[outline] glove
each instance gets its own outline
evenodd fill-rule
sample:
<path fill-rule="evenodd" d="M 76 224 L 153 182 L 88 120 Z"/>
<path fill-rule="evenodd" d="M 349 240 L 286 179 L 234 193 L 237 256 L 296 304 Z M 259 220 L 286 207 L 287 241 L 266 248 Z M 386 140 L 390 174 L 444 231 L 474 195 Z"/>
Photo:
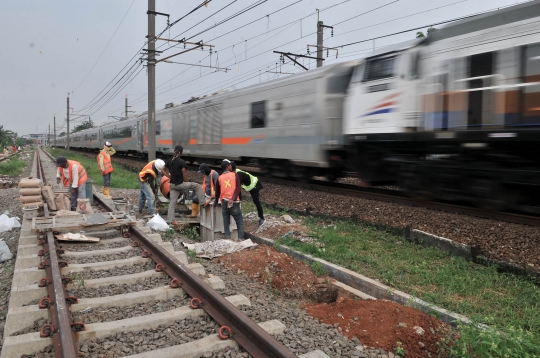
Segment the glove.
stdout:
<path fill-rule="evenodd" d="M 71 194 L 76 194 L 78 189 L 76 188 L 71 188 Z"/>
<path fill-rule="evenodd" d="M 56 180 L 58 185 L 59 184 L 61 183 L 61 178 L 57 177 Z"/>

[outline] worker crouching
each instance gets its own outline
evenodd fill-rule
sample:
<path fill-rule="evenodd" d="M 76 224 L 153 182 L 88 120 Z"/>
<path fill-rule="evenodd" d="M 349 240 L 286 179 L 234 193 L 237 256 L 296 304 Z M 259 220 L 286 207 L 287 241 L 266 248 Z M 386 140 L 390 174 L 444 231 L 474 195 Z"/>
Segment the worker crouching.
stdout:
<path fill-rule="evenodd" d="M 110 199 L 111 198 L 110 191 L 110 184 L 111 174 L 114 170 L 112 165 L 111 156 L 117 153 L 110 142 L 106 142 L 103 148 L 96 157 L 98 165 L 100 172 L 103 177 L 103 183 L 102 192 L 104 196 Z"/>
<path fill-rule="evenodd" d="M 62 156 L 56 158 L 57 174 L 56 176 L 58 185 L 62 182 L 64 187 L 70 188 L 70 206 L 72 211 L 75 211 L 77 206 L 77 199 L 86 199 L 86 186 L 87 174 L 85 169 L 79 162 L 72 160 L 68 160 Z"/>
<path fill-rule="evenodd" d="M 139 174 L 139 179 L 140 187 L 138 209 L 140 214 L 144 208 L 146 202 L 147 203 L 148 211 L 147 210 L 148 215 L 154 215 L 154 208 L 155 196 L 157 192 L 157 176 L 161 173 L 163 168 L 165 164 L 163 160 L 158 159 L 153 161 L 152 161 L 145 165 Z"/>

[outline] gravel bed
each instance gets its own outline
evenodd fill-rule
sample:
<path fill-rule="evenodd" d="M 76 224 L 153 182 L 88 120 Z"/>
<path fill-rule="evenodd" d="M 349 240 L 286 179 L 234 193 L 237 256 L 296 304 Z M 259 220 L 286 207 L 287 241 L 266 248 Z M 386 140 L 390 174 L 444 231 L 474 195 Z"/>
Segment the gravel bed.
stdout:
<path fill-rule="evenodd" d="M 107 243 L 107 240 L 102 240 L 98 243 L 93 245 L 89 244 L 63 244 L 61 245 L 64 250 L 74 252 L 92 251 L 97 250 L 103 250 L 121 247 L 128 246 L 130 245 L 130 240 L 126 239 L 123 241 L 117 242 Z"/>
<path fill-rule="evenodd" d="M 13 259 L 0 263 L 0 352 L 3 345 L 3 336 L 5 323 L 8 309 L 8 305 L 11 293 L 11 289 L 14 269 L 20 234 L 20 227 L 9 231 L 0 233 L 0 239 L 6 243 L 14 257 Z M 19 197 L 19 191 L 17 187 L 14 188 L 0 189 L 0 215 L 8 210 L 11 216 L 16 216 L 22 219 L 23 214 Z M 33 151 L 24 150 L 20 158 L 26 160 L 29 164 L 20 176 L 11 178 L 17 182 L 22 178 L 30 175 L 33 159 Z"/>
<path fill-rule="evenodd" d="M 113 284 L 106 286 L 94 288 L 88 288 L 84 287 L 77 289 L 71 289 L 66 291 L 67 296 L 74 295 L 80 298 L 93 298 L 117 295 L 127 293 L 143 291 L 169 285 L 171 278 L 163 273 L 163 276 L 147 278 L 134 284 Z"/>
<path fill-rule="evenodd" d="M 219 327 L 210 317 L 189 317 L 182 320 L 177 320 L 174 324 L 168 325 L 160 325 L 155 329 L 147 329 L 136 332 L 119 333 L 101 338 L 87 339 L 79 343 L 79 352 L 89 357 L 102 357 L 109 358 L 125 356 L 150 351 L 175 345 L 179 345 L 200 339 L 210 334 L 216 333 Z"/>
<path fill-rule="evenodd" d="M 11 336 L 16 336 L 29 333 L 39 332 L 41 328 L 43 325 L 51 323 L 49 320 L 42 318 L 39 319 L 34 321 L 32 325 L 26 327 L 18 331 L 12 333 Z"/>
<path fill-rule="evenodd" d="M 84 264 L 91 263 L 112 261 L 126 259 L 133 257 L 141 256 L 141 249 L 132 249 L 128 251 L 105 255 L 95 255 L 79 257 L 73 257 L 71 256 L 67 257 L 67 261 L 71 264 Z"/>
<path fill-rule="evenodd" d="M 133 274 L 155 269 L 155 264 L 152 262 L 146 262 L 148 263 L 121 267 L 115 267 L 110 269 L 102 270 L 97 270 L 91 269 L 81 272 L 85 280 L 124 275 Z"/>
<path fill-rule="evenodd" d="M 101 309 L 83 310 L 71 313 L 73 321 L 81 321 L 86 324 L 113 321 L 136 317 L 167 311 L 184 306 L 188 306 L 191 298 L 186 295 L 175 297 L 169 300 L 156 300 L 145 303 L 127 306 L 111 307 Z"/>
<path fill-rule="evenodd" d="M 53 346 L 51 345 L 49 345 L 40 351 L 40 352 L 28 355 L 21 355 L 21 358 L 55 358 Z"/>

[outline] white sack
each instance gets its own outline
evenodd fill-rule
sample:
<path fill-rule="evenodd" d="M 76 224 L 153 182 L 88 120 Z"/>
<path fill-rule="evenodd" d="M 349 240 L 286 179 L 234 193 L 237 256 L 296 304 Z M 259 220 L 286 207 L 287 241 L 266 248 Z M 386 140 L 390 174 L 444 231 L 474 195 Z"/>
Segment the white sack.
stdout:
<path fill-rule="evenodd" d="M 7 214 L 7 210 L 4 214 L 0 215 L 0 232 L 9 231 L 15 228 L 21 227 L 21 225 L 17 220 L 15 217 L 9 218 Z"/>
<path fill-rule="evenodd" d="M 13 254 L 10 252 L 9 248 L 5 242 L 1 240 L 0 241 L 0 263 L 11 259 L 13 258 Z"/>
<path fill-rule="evenodd" d="M 166 222 L 159 214 L 155 214 L 153 218 L 148 221 L 147 226 L 148 227 L 154 230 L 165 231 L 169 228 L 169 226 Z"/>

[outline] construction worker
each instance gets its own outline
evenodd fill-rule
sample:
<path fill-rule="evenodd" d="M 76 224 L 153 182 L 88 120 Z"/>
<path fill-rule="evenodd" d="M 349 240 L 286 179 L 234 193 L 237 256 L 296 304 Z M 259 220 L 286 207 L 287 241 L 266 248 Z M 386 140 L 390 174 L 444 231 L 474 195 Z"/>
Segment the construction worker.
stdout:
<path fill-rule="evenodd" d="M 221 164 L 223 172 L 218 178 L 215 195 L 214 204 L 218 204 L 221 203 L 224 228 L 226 239 L 230 238 L 230 216 L 233 216 L 237 227 L 239 240 L 244 238 L 244 229 L 243 218 L 240 206 L 240 190 L 241 184 L 238 176 L 232 169 L 231 161 L 224 159 Z"/>
<path fill-rule="evenodd" d="M 219 175 L 216 171 L 211 169 L 206 163 L 201 163 L 198 173 L 204 174 L 202 189 L 204 195 L 203 206 L 204 207 L 209 204 L 211 200 L 215 198 L 215 187 L 217 183 Z"/>
<path fill-rule="evenodd" d="M 141 213 L 144 208 L 146 201 L 148 208 L 148 215 L 154 215 L 154 204 L 155 196 L 157 192 L 157 183 L 156 183 L 158 175 L 161 173 L 165 163 L 162 159 L 157 159 L 146 164 L 142 169 L 139 174 L 140 190 L 139 197 L 139 201 L 138 205 L 139 213 Z"/>
<path fill-rule="evenodd" d="M 111 156 L 115 154 L 116 152 L 111 143 L 107 141 L 104 145 L 103 149 L 99 153 L 96 158 L 100 172 L 103 177 L 104 185 L 103 183 L 102 192 L 106 198 L 111 199 L 110 190 L 110 180 L 113 169 L 111 160 Z"/>
<path fill-rule="evenodd" d="M 63 183 L 64 187 L 69 187 L 71 196 L 70 206 L 72 211 L 75 211 L 77 206 L 77 199 L 86 199 L 86 186 L 87 174 L 85 169 L 79 162 L 72 160 L 68 160 L 62 156 L 56 158 L 57 174 L 56 176 L 58 184 Z"/>
<path fill-rule="evenodd" d="M 166 176 L 170 178 L 170 200 L 167 217 L 167 222 L 173 222 L 175 219 L 175 211 L 178 198 L 180 197 L 184 190 L 191 189 L 196 191 L 197 198 L 204 198 L 204 196 L 200 184 L 188 181 L 185 162 L 181 157 L 184 148 L 180 145 L 177 145 L 174 150 L 174 154 L 172 158 L 168 159 L 164 166 L 163 173 Z M 198 211 L 199 205 L 194 199 L 192 202 L 192 213 L 188 217 L 194 218 L 198 216 Z"/>
<path fill-rule="evenodd" d="M 260 182 L 258 178 L 249 173 L 236 168 L 236 164 L 231 160 L 232 171 L 236 172 L 240 180 L 243 189 L 249 192 L 256 207 L 258 212 L 259 220 L 258 225 L 259 227 L 263 225 L 265 221 L 262 206 L 260 202 L 259 193 L 260 190 L 263 189 L 262 183 Z"/>

